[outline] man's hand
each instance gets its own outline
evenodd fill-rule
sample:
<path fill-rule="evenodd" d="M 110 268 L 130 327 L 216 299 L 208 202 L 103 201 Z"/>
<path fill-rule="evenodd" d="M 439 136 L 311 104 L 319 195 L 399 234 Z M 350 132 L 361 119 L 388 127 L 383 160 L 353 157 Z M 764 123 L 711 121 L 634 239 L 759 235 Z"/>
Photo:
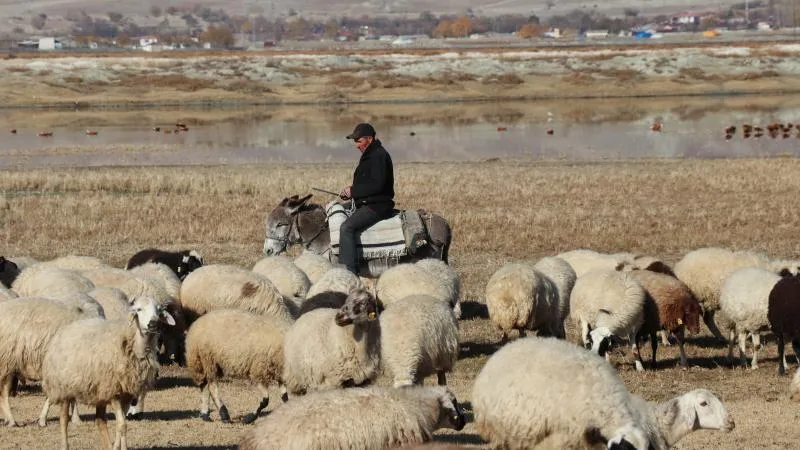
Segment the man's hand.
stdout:
<path fill-rule="evenodd" d="M 350 199 L 351 197 L 351 186 L 346 186 L 348 187 L 345 187 L 340 195 L 341 198 L 344 199 Z"/>

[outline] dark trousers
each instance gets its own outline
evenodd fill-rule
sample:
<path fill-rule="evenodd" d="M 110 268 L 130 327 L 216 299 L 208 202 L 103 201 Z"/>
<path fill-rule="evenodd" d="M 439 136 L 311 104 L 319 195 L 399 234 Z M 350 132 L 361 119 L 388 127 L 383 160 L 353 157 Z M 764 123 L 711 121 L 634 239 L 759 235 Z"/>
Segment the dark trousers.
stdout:
<path fill-rule="evenodd" d="M 382 220 L 390 217 L 393 212 L 393 204 L 390 203 L 386 204 L 379 204 L 365 205 L 358 208 L 354 212 L 340 227 L 339 251 L 339 262 L 345 265 L 348 270 L 357 275 L 359 274 L 359 263 L 356 245 L 356 235 L 367 228 Z"/>

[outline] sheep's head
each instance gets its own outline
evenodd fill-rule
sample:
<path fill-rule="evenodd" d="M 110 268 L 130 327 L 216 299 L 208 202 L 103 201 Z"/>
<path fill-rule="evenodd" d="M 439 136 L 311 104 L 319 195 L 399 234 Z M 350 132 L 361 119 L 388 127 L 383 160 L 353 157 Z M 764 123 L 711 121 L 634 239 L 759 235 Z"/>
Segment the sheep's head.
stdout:
<path fill-rule="evenodd" d="M 348 296 L 344 304 L 337 312 L 335 318 L 336 324 L 340 326 L 344 326 L 352 324 L 359 324 L 377 320 L 377 302 L 374 296 L 364 289 L 354 289 Z"/>
<path fill-rule="evenodd" d="M 141 296 L 134 299 L 131 305 L 131 321 L 135 320 L 142 334 L 155 334 L 159 332 L 159 323 L 164 323 L 171 326 L 175 326 L 175 321 L 171 314 L 162 306 L 158 304 L 155 300 L 150 297 L 145 296 Z"/>
<path fill-rule="evenodd" d="M 296 223 L 295 217 L 306 203 L 313 196 L 311 194 L 299 199 L 297 195 L 288 198 L 284 198 L 270 213 L 266 219 L 266 237 L 263 250 L 265 256 L 272 256 L 281 254 L 286 250 L 290 243 L 299 238 L 297 227 L 292 225 Z"/>
<path fill-rule="evenodd" d="M 616 431 L 615 435 L 607 441 L 607 448 L 610 450 L 648 450 L 650 447 L 650 443 L 644 431 L 631 424 L 623 427 Z"/>
<path fill-rule="evenodd" d="M 0 256 L 0 283 L 7 288 L 11 288 L 11 285 L 20 273 L 18 266 L 13 262 L 9 260 L 2 256 Z"/>
<path fill-rule="evenodd" d="M 198 252 L 192 250 L 190 251 L 184 251 L 182 255 L 181 261 L 176 270 L 178 277 L 183 280 L 193 271 L 203 266 L 204 265 L 204 261 L 202 257 Z"/>
<path fill-rule="evenodd" d="M 697 389 L 683 395 L 678 398 L 678 402 L 680 413 L 680 417 L 687 421 L 686 425 L 690 425 L 692 430 L 705 429 L 709 429 L 720 430 L 724 432 L 729 432 L 735 428 L 735 421 L 730 417 L 726 408 L 720 400 L 710 391 L 703 389 Z"/>
<path fill-rule="evenodd" d="M 439 420 L 437 424 L 437 428 L 449 428 L 458 431 L 462 430 L 464 428 L 466 421 L 462 409 L 459 405 L 455 396 L 448 388 L 439 387 L 441 391 L 439 397 L 440 413 Z"/>
<path fill-rule="evenodd" d="M 597 329 L 591 330 L 587 336 L 586 343 L 588 348 L 590 348 L 592 352 L 596 353 L 601 356 L 604 356 L 612 347 L 614 336 L 611 331 L 611 330 L 606 327 L 598 327 Z"/>

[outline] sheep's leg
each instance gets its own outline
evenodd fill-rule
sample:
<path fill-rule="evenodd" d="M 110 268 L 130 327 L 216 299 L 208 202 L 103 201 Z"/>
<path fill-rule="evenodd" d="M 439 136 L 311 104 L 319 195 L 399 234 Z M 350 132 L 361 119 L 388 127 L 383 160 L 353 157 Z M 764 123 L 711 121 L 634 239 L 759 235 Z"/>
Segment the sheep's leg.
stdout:
<path fill-rule="evenodd" d="M 106 412 L 106 405 L 97 405 L 95 413 L 95 422 L 99 432 L 102 443 L 102 449 L 107 450 L 111 448 L 110 438 L 107 425 Z M 67 401 L 67 405 L 69 404 Z"/>
<path fill-rule="evenodd" d="M 684 342 L 685 332 L 683 328 L 681 328 L 674 333 L 674 334 L 678 343 L 680 355 L 680 363 L 683 368 L 686 369 L 688 368 L 688 361 L 685 352 L 684 346 Z"/>
<path fill-rule="evenodd" d="M 631 345 L 631 353 L 635 360 L 634 363 L 637 371 L 644 371 L 641 355 L 640 348 L 638 345 L 635 331 L 629 338 Z"/>
<path fill-rule="evenodd" d="M 199 417 L 204 421 L 211 422 L 210 414 L 209 410 L 210 396 L 210 391 L 208 383 L 201 385 L 201 404 Z"/>
<path fill-rule="evenodd" d="M 582 320 L 580 321 L 581 337 L 581 341 L 583 344 L 585 348 L 591 348 L 591 346 L 589 340 L 589 334 L 590 330 L 588 322 Z"/>
<path fill-rule="evenodd" d="M 523 338 L 526 337 L 526 331 L 524 329 L 520 328 L 519 331 L 519 338 Z"/>
<path fill-rule="evenodd" d="M 786 358 L 785 357 L 785 344 L 784 337 L 783 333 L 776 333 L 778 352 L 778 372 L 780 376 L 785 375 Z"/>
<path fill-rule="evenodd" d="M 800 340 L 794 339 L 793 339 L 791 343 L 792 344 L 794 355 L 799 365 L 800 363 Z"/>
<path fill-rule="evenodd" d="M 727 356 L 729 364 L 733 367 L 734 363 L 733 361 L 734 357 L 733 352 L 734 354 L 733 348 L 736 342 L 735 335 L 736 334 L 735 329 L 731 329 L 730 331 L 729 329 L 728 351 L 728 356 Z"/>
<path fill-rule="evenodd" d="M 6 419 L 6 425 L 9 427 L 13 427 L 17 426 L 17 425 L 11 412 L 9 401 L 9 395 L 11 390 L 13 378 L 12 376 L 7 376 L 2 379 L 2 389 L 0 393 L 0 406 Z"/>
<path fill-rule="evenodd" d="M 219 391 L 218 385 L 215 381 L 210 383 L 210 389 L 212 398 L 218 409 L 220 420 L 224 423 L 230 423 L 230 418 L 229 413 L 227 408 L 222 401 Z"/>
<path fill-rule="evenodd" d="M 262 399 L 254 413 L 250 413 L 242 418 L 242 423 L 249 424 L 255 421 L 263 409 L 267 407 L 269 403 L 269 396 L 268 389 L 262 383 L 258 383 L 258 388 L 262 394 Z"/>
<path fill-rule="evenodd" d="M 725 338 L 722 335 L 720 331 L 714 321 L 714 317 L 715 311 L 713 310 L 706 310 L 703 314 L 703 320 L 709 330 L 714 336 L 717 339 L 721 342 L 725 342 Z"/>
<path fill-rule="evenodd" d="M 650 334 L 650 339 L 652 354 L 651 370 L 655 370 L 656 368 L 656 356 L 657 352 L 658 342 L 657 334 L 654 332 Z"/>
<path fill-rule="evenodd" d="M 746 340 L 747 336 L 746 332 L 739 332 L 739 344 L 740 356 L 741 364 L 747 369 L 747 361 L 745 351 L 746 353 Z"/>
<path fill-rule="evenodd" d="M 142 418 L 142 414 L 144 410 L 144 404 L 146 395 L 146 391 L 143 391 L 138 397 L 135 405 L 130 406 L 127 412 L 127 418 L 130 420 L 138 420 Z"/>
<path fill-rule="evenodd" d="M 283 384 L 280 385 L 281 391 L 281 399 L 283 403 L 284 403 L 288 402 L 289 398 L 287 389 L 285 385 Z"/>
<path fill-rule="evenodd" d="M 439 371 L 437 372 L 438 384 L 440 386 L 446 386 L 447 382 L 446 375 L 444 371 Z"/>
<path fill-rule="evenodd" d="M 113 450 L 127 450 L 126 434 L 127 430 L 127 425 L 126 414 L 128 405 L 124 402 L 115 399 L 114 404 L 116 419 L 116 435 Z"/>
<path fill-rule="evenodd" d="M 46 396 L 46 398 L 39 417 L 38 424 L 41 428 L 46 426 L 47 415 L 48 415 L 51 404 L 50 400 Z"/>
<path fill-rule="evenodd" d="M 69 449 L 67 436 L 69 420 L 69 402 L 64 401 L 61 405 L 59 419 L 62 442 L 62 450 L 67 450 Z"/>
<path fill-rule="evenodd" d="M 660 330 L 662 345 L 666 346 L 670 346 L 671 344 L 669 340 L 669 332 L 666 330 Z"/>
<path fill-rule="evenodd" d="M 753 351 L 753 355 L 751 365 L 752 370 L 758 369 L 758 353 L 761 347 L 760 340 L 760 333 L 754 332 L 752 335 Z"/>
<path fill-rule="evenodd" d="M 74 424 L 80 424 L 81 422 L 80 416 L 79 414 L 78 405 L 76 400 L 71 400 L 70 402 L 71 416 L 71 423 Z"/>

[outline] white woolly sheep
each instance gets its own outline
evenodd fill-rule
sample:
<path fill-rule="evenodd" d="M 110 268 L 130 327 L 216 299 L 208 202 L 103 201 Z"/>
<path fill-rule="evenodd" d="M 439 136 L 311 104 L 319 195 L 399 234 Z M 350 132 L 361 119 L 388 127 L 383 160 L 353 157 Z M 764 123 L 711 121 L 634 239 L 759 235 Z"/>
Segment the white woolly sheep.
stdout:
<path fill-rule="evenodd" d="M 61 269 L 75 271 L 82 271 L 105 268 L 110 268 L 110 266 L 98 258 L 90 256 L 86 256 L 68 255 L 51 260 L 42 262 L 41 264 L 45 264 L 52 267 L 56 267 Z"/>
<path fill-rule="evenodd" d="M 377 376 L 380 363 L 380 325 L 377 319 L 377 303 L 374 297 L 365 290 L 356 289 L 349 294 L 344 305 L 338 310 L 323 308 L 314 310 L 300 316 L 286 334 L 284 341 L 284 366 L 283 381 L 291 394 L 302 394 L 309 391 L 335 388 L 346 385 L 360 385 L 371 381 Z"/>
<path fill-rule="evenodd" d="M 308 278 L 311 284 L 315 283 L 329 270 L 335 266 L 330 261 L 330 260 L 320 255 L 311 252 L 305 251 L 294 259 L 294 264 L 304 272 Z"/>
<path fill-rule="evenodd" d="M 554 283 L 531 265 L 524 263 L 509 263 L 497 270 L 488 281 L 486 288 L 486 303 L 490 319 L 502 332 L 502 342 L 506 342 L 510 331 L 514 329 L 519 330 L 520 337 L 524 337 L 526 329 L 537 330 L 541 333 L 563 338 L 564 334 L 563 322 L 560 316 L 560 307 L 557 288 Z"/>
<path fill-rule="evenodd" d="M 720 293 L 720 303 L 721 311 L 735 324 L 730 330 L 729 349 L 728 356 L 732 359 L 735 336 L 738 332 L 740 356 L 743 366 L 748 366 L 745 354 L 746 348 L 746 337 L 750 332 L 753 345 L 753 354 L 751 366 L 754 370 L 758 368 L 758 352 L 760 348 L 760 333 L 769 330 L 768 309 L 770 292 L 782 277 L 766 269 L 750 267 L 734 271 L 723 283 Z"/>
<path fill-rule="evenodd" d="M 43 264 L 38 264 L 27 268 L 21 272 L 12 285 L 12 289 L 21 297 L 40 297 L 56 299 L 67 297 L 79 293 L 86 293 L 95 288 L 94 284 L 86 278 L 74 272 Z"/>
<path fill-rule="evenodd" d="M 0 286 L 0 301 L 9 300 L 15 298 L 19 297 L 18 296 L 15 292 L 3 286 Z"/>
<path fill-rule="evenodd" d="M 195 270 L 186 277 L 181 287 L 181 302 L 187 322 L 191 323 L 198 317 L 213 309 L 225 309 L 230 308 L 243 310 L 259 314 L 268 314 L 284 319 L 291 320 L 291 315 L 285 301 L 273 284 L 266 277 L 243 268 L 230 265 L 206 265 Z"/>
<path fill-rule="evenodd" d="M 310 298 L 325 291 L 348 293 L 356 289 L 364 289 L 365 287 L 361 279 L 345 268 L 335 267 L 326 272 L 325 274 L 312 284 L 307 293 L 305 298 Z"/>
<path fill-rule="evenodd" d="M 567 262 L 573 269 L 576 274 L 576 277 L 580 277 L 589 272 L 595 270 L 617 270 L 623 266 L 625 262 L 631 259 L 633 255 L 629 254 L 619 254 L 615 256 L 597 252 L 589 249 L 579 249 L 561 253 L 555 256 Z"/>
<path fill-rule="evenodd" d="M 62 449 L 68 449 L 67 437 L 69 402 L 73 401 L 95 406 L 98 428 L 105 447 L 110 443 L 105 417 L 106 409 L 109 404 L 113 406 L 117 422 L 114 449 L 127 450 L 125 413 L 132 402 L 154 384 L 159 365 L 154 355 L 159 321 L 174 323 L 170 315 L 158 305 L 154 298 L 138 297 L 131 303 L 132 320 L 112 321 L 90 319 L 73 323 L 64 327 L 51 342 L 42 365 L 42 388 L 52 403 L 61 405 L 60 421 L 62 437 Z"/>
<path fill-rule="evenodd" d="M 718 429 L 729 432 L 735 425 L 724 405 L 710 392 L 700 388 L 652 407 L 629 392 L 614 368 L 596 355 L 562 340 L 530 337 L 508 344 L 491 356 L 476 378 L 471 399 L 478 433 L 494 447 L 512 450 L 535 448 L 589 448 L 664 449 L 670 447 L 687 434 L 698 429 Z"/>
<path fill-rule="evenodd" d="M 690 290 L 685 284 L 673 276 L 644 270 L 633 270 L 631 274 L 644 288 L 648 295 L 645 305 L 644 323 L 639 331 L 639 336 L 648 335 L 650 339 L 652 352 L 652 367 L 655 368 L 658 342 L 655 334 L 660 331 L 674 334 L 679 345 L 681 367 L 687 368 L 688 364 L 684 349 L 684 337 L 686 328 L 693 334 L 699 333 L 701 310 L 699 303 Z"/>
<path fill-rule="evenodd" d="M 675 275 L 689 287 L 703 308 L 703 319 L 706 325 L 715 337 L 721 341 L 727 340 L 722 335 L 714 317 L 720 308 L 720 291 L 724 282 L 732 273 L 741 268 L 750 267 L 759 267 L 766 268 L 769 264 L 768 256 L 748 251 L 733 251 L 720 248 L 710 247 L 697 249 L 686 254 L 673 268 Z"/>
<path fill-rule="evenodd" d="M 641 284 L 634 279 L 630 272 L 620 272 L 612 270 L 597 270 L 578 277 L 572 292 L 570 302 L 570 316 L 574 324 L 579 327 L 584 345 L 590 345 L 594 351 L 604 353 L 610 337 L 615 336 L 628 339 L 635 353 L 635 365 L 637 370 L 643 370 L 640 352 L 637 343 L 636 336 L 644 320 L 644 307 L 647 294 Z"/>
<path fill-rule="evenodd" d="M 161 263 L 146 263 L 127 270 L 136 275 L 144 277 L 159 284 L 174 301 L 179 301 L 180 296 L 181 280 L 169 267 Z"/>
<path fill-rule="evenodd" d="M 572 290 L 577 279 L 575 272 L 569 263 L 562 259 L 557 257 L 543 257 L 532 267 L 549 278 L 556 286 L 558 293 L 560 318 L 562 322 L 569 316 L 570 308 L 570 298 Z"/>
<path fill-rule="evenodd" d="M 128 297 L 120 290 L 116 288 L 100 287 L 89 292 L 87 295 L 95 300 L 103 309 L 104 315 L 107 320 L 122 320 L 128 318 L 130 313 L 130 303 Z"/>
<path fill-rule="evenodd" d="M 15 378 L 23 378 L 30 381 L 40 380 L 42 376 L 42 365 L 48 345 L 60 329 L 75 320 L 92 317 L 97 317 L 95 309 L 85 310 L 78 307 L 68 306 L 62 301 L 40 298 L 17 298 L 0 303 L 0 388 L 0 407 L 9 426 L 17 426 L 10 409 L 8 396 Z M 45 426 L 46 415 L 50 405 L 46 402 L 39 420 L 40 426 Z"/>
<path fill-rule="evenodd" d="M 151 297 L 160 304 L 166 304 L 171 302 L 172 300 L 166 289 L 165 285 L 159 277 L 148 274 L 140 273 L 136 273 L 123 269 L 104 267 L 82 271 L 81 270 L 80 274 L 91 281 L 95 287 L 108 287 L 120 289 L 129 299 L 132 299 L 141 296 Z"/>
<path fill-rule="evenodd" d="M 399 449 L 402 450 L 465 450 L 474 449 L 474 447 L 468 447 L 457 445 L 452 444 L 436 443 L 427 443 L 429 444 L 414 445 L 404 446 Z"/>
<path fill-rule="evenodd" d="M 39 261 L 31 257 L 27 256 L 19 256 L 15 257 L 11 257 L 7 259 L 17 265 L 18 269 L 21 271 L 29 267 L 39 263 Z"/>
<path fill-rule="evenodd" d="M 281 380 L 284 360 L 283 347 L 283 339 L 292 323 L 275 317 L 255 314 L 243 311 L 229 309 L 211 311 L 198 319 L 190 328 L 186 338 L 187 365 L 192 379 L 201 389 L 201 402 L 200 417 L 205 421 L 211 421 L 209 413 L 209 398 L 212 394 L 222 422 L 230 422 L 229 413 L 220 396 L 217 380 L 223 377 L 248 380 L 256 383 L 262 395 L 262 400 L 255 411 L 242 418 L 242 423 L 252 423 L 269 403 L 268 387 L 272 384 L 282 384 Z M 287 401 L 288 397 L 284 390 L 283 401 Z"/>
<path fill-rule="evenodd" d="M 431 274 L 439 278 L 441 283 L 449 289 L 451 293 L 449 298 L 453 299 L 452 309 L 457 319 L 461 319 L 460 282 L 460 277 L 453 267 L 446 262 L 442 260 L 434 258 L 424 258 L 414 264 L 422 268 Z"/>
<path fill-rule="evenodd" d="M 348 389 L 314 393 L 287 403 L 264 419 L 252 430 L 245 435 L 239 445 L 239 450 L 271 450 L 294 449 L 317 450 L 361 450 L 380 449 L 430 441 L 435 430 L 441 428 L 463 429 L 465 422 L 463 414 L 453 394 L 444 387 L 407 387 L 396 389 L 386 389 L 374 387 Z"/>
<path fill-rule="evenodd" d="M 442 270 L 431 270 L 428 266 L 409 263 L 394 265 L 382 273 L 376 283 L 376 295 L 379 303 L 385 308 L 412 295 L 424 295 L 441 301 L 451 308 L 460 312 L 460 304 L 457 296 L 458 292 L 453 289 L 453 283 L 449 276 L 438 274 Z"/>
<path fill-rule="evenodd" d="M 305 298 L 311 284 L 305 273 L 293 263 L 291 259 L 282 255 L 263 258 L 254 265 L 252 271 L 267 277 L 284 297 Z"/>
<path fill-rule="evenodd" d="M 452 310 L 445 304 L 427 296 L 411 296 L 389 306 L 380 314 L 381 337 L 381 363 L 394 377 L 394 387 L 422 383 L 425 377 L 437 373 L 439 385 L 446 385 L 446 373 L 452 370 L 458 358 L 459 348 L 458 331 L 458 322 Z"/>

